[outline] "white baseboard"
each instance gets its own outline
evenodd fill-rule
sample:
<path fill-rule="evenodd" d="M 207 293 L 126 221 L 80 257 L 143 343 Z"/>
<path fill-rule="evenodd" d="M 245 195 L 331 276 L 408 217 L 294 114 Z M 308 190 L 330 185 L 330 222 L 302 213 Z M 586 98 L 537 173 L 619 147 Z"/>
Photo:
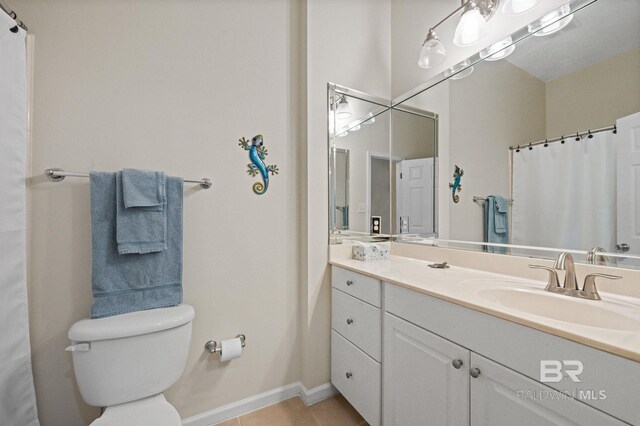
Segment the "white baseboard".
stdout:
<path fill-rule="evenodd" d="M 336 389 L 329 383 L 324 384 L 309 390 L 304 386 L 302 382 L 296 382 L 291 384 L 262 393 L 188 418 L 183 420 L 183 426 L 208 426 L 255 411 L 259 409 L 291 398 L 297 396 L 301 398 L 306 405 L 311 405 L 330 397 L 338 393 Z"/>

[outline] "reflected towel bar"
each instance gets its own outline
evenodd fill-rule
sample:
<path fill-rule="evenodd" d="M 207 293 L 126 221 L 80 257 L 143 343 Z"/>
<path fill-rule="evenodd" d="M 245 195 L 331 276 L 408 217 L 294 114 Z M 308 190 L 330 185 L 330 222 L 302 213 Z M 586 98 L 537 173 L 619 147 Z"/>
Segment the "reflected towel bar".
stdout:
<path fill-rule="evenodd" d="M 474 196 L 473 197 L 473 201 L 477 203 L 479 202 L 483 202 L 487 200 L 487 198 L 486 197 Z M 508 199 L 509 204 L 513 203 L 513 199 Z"/>
<path fill-rule="evenodd" d="M 50 168 L 45 170 L 44 175 L 50 180 L 54 182 L 58 182 L 62 181 L 66 177 L 83 177 L 88 178 L 90 174 L 86 173 L 72 172 L 67 172 L 61 169 L 55 168 Z M 189 183 L 195 183 L 200 185 L 204 189 L 208 189 L 212 187 L 212 181 L 208 178 L 203 178 L 199 180 L 190 180 L 184 179 L 184 182 Z"/>

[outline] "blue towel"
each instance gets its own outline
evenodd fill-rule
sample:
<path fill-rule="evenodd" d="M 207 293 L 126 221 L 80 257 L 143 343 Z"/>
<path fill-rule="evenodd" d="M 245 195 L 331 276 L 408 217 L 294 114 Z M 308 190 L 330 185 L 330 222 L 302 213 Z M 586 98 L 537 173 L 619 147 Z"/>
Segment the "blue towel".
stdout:
<path fill-rule="evenodd" d="M 488 196 L 484 206 L 484 232 L 485 242 L 492 243 L 497 243 L 508 244 L 509 240 L 508 235 L 508 229 L 505 228 L 503 233 L 496 232 L 496 214 L 503 214 L 498 212 L 495 196 Z M 506 253 L 507 249 L 506 247 L 501 247 L 487 246 L 485 251 L 492 253 Z M 504 215 L 506 219 L 506 213 Z"/>
<path fill-rule="evenodd" d="M 499 196 L 495 196 L 495 207 L 494 222 L 495 232 L 501 234 L 506 233 L 508 229 L 508 200 L 503 197 Z"/>
<path fill-rule="evenodd" d="M 166 249 L 167 211 L 163 203 L 155 206 L 150 205 L 148 200 L 144 200 L 141 196 L 136 199 L 143 204 L 139 207 L 126 207 L 126 201 L 127 188 L 133 186 L 130 182 L 126 186 L 125 172 L 116 172 L 116 237 L 118 253 L 122 255 L 129 254 L 144 254 L 160 252 Z M 158 190 L 158 183 L 154 180 L 141 180 L 148 185 L 147 192 L 153 193 L 154 197 L 160 191 L 165 198 L 165 179 L 163 174 L 161 185 L 163 190 Z M 139 183 L 134 191 L 136 195 L 143 194 L 142 188 Z"/>
<path fill-rule="evenodd" d="M 91 311 L 91 318 L 99 318 L 136 311 L 177 305 L 182 302 L 182 252 L 183 178 L 167 177 L 166 184 L 167 249 L 161 252 L 139 255 L 119 255 L 116 240 L 116 173 L 90 172 L 91 198 L 92 250 L 92 287 L 94 299 Z"/>
<path fill-rule="evenodd" d="M 165 190 L 166 177 L 164 172 L 133 169 L 122 169 L 122 182 L 124 205 L 125 208 L 147 208 L 151 210 L 161 211 L 166 203 L 166 188 Z"/>

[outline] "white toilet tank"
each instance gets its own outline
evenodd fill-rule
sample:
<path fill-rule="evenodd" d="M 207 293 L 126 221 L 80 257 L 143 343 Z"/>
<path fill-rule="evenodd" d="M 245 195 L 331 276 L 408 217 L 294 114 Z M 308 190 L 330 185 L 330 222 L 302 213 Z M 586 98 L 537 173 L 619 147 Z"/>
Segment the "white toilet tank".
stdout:
<path fill-rule="evenodd" d="M 73 345 L 68 348 L 73 354 L 73 365 L 80 392 L 84 401 L 93 406 L 107 407 L 140 399 L 161 393 L 175 383 L 181 376 L 185 367 L 190 344 L 194 309 L 187 304 L 173 307 L 147 310 L 98 319 L 85 319 L 74 324 L 67 334 Z"/>

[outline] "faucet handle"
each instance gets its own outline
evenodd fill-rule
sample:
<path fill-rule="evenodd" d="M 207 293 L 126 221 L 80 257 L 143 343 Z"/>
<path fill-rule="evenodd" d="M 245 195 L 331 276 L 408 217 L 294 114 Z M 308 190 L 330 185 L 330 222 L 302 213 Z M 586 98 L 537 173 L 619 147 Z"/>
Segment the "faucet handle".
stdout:
<path fill-rule="evenodd" d="M 595 280 L 597 277 L 614 280 L 620 279 L 623 277 L 616 275 L 605 274 L 599 273 L 594 273 L 586 275 L 582 291 L 585 295 L 594 300 L 600 300 L 601 298 L 598 293 Z"/>
<path fill-rule="evenodd" d="M 533 269 L 540 269 L 547 270 L 549 273 L 548 282 L 545 290 L 549 291 L 548 290 L 555 287 L 560 287 L 559 279 L 556 268 L 539 265 L 530 264 L 529 267 Z"/>

